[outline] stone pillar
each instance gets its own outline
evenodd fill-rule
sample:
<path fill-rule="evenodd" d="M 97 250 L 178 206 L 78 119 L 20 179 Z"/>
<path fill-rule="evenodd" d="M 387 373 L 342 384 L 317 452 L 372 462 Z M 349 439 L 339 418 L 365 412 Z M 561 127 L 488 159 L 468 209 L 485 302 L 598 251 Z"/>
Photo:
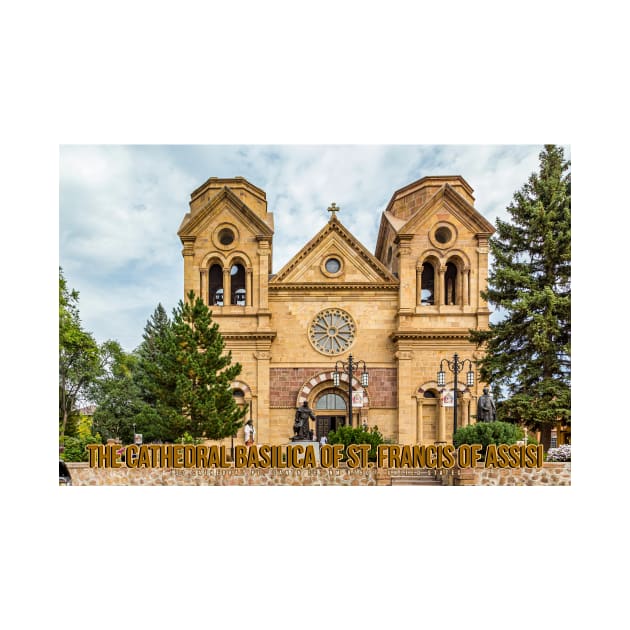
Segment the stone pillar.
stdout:
<path fill-rule="evenodd" d="M 253 272 L 252 268 L 247 268 L 246 273 L 246 306 L 253 306 Z"/>
<path fill-rule="evenodd" d="M 470 394 L 466 391 L 462 396 L 461 400 L 462 414 L 461 419 L 462 417 L 461 426 L 468 426 L 470 423 Z"/>
<path fill-rule="evenodd" d="M 182 236 L 181 240 L 183 244 L 182 255 L 184 259 L 184 296 L 186 296 L 191 289 L 196 291 L 196 286 L 199 280 L 198 269 L 194 264 L 195 256 L 194 246 L 196 238 L 195 236 Z"/>
<path fill-rule="evenodd" d="M 207 305 L 209 304 L 208 299 L 208 288 L 209 290 L 208 281 L 208 269 L 203 267 L 200 271 L 200 289 L 199 294 L 203 302 Z"/>
<path fill-rule="evenodd" d="M 442 404 L 441 400 L 438 400 L 438 415 L 439 413 L 438 422 L 438 442 L 446 442 L 446 409 Z"/>
<path fill-rule="evenodd" d="M 470 268 L 465 268 L 463 274 L 463 305 L 468 306 L 470 302 L 469 296 L 470 292 Z"/>
<path fill-rule="evenodd" d="M 231 295 L 230 268 L 223 268 L 223 305 L 228 307 L 231 303 Z"/>
<path fill-rule="evenodd" d="M 417 443 L 422 444 L 424 440 L 423 421 L 423 394 L 417 394 L 416 397 L 416 413 L 417 435 Z"/>
<path fill-rule="evenodd" d="M 268 308 L 268 287 L 269 265 L 269 258 L 271 253 L 270 246 L 270 239 L 267 237 L 257 237 L 259 246 L 257 253 L 258 253 L 257 287 L 258 289 L 258 308 L 266 311 Z"/>
<path fill-rule="evenodd" d="M 269 368 L 270 362 L 270 351 L 266 349 L 254 351 L 254 358 L 256 359 L 257 383 L 257 390 L 258 394 L 256 399 L 257 415 L 257 443 L 262 444 L 267 443 L 271 443 L 269 406 L 270 394 Z"/>
<path fill-rule="evenodd" d="M 414 374 L 412 367 L 413 352 L 410 350 L 398 350 L 395 354 L 398 361 L 398 408 L 396 434 L 398 443 L 403 444 L 411 444 L 415 442 L 415 422 L 414 403 L 412 395 L 414 390 L 413 383 Z"/>
<path fill-rule="evenodd" d="M 415 300 L 414 296 L 416 280 L 415 282 L 414 262 L 411 258 L 411 250 L 410 243 L 413 235 L 405 235 L 397 237 L 396 242 L 398 246 L 397 254 L 398 258 L 399 288 L 399 311 L 403 316 L 401 322 L 403 326 L 407 325 L 405 317 L 415 311 Z"/>
<path fill-rule="evenodd" d="M 446 303 L 445 297 L 446 295 L 445 278 L 446 266 L 440 266 L 438 272 L 438 279 L 436 283 L 435 291 L 436 295 L 436 304 L 442 305 Z"/>
<path fill-rule="evenodd" d="M 422 301 L 422 281 L 423 265 L 416 266 L 416 305 L 421 307 Z"/>

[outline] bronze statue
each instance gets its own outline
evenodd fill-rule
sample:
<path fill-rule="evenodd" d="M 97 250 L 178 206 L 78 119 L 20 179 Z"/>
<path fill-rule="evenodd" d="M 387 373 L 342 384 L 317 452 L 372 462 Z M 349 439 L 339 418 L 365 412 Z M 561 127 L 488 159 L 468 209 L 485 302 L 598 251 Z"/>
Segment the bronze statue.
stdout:
<path fill-rule="evenodd" d="M 483 389 L 483 395 L 478 399 L 477 410 L 477 422 L 492 422 L 496 420 L 496 410 L 494 401 L 489 394 L 489 390 L 487 387 Z"/>
<path fill-rule="evenodd" d="M 298 440 L 307 440 L 312 439 L 312 433 L 309 429 L 309 418 L 316 421 L 316 417 L 312 410 L 308 407 L 308 403 L 304 400 L 302 407 L 296 408 L 295 419 L 293 429 L 295 434 L 292 439 L 293 441 Z"/>

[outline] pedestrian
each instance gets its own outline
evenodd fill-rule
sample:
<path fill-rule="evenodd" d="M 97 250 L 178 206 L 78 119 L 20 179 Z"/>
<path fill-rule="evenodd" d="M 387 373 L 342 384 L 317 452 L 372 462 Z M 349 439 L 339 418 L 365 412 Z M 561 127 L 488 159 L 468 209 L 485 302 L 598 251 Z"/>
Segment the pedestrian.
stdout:
<path fill-rule="evenodd" d="M 244 427 L 244 435 L 245 443 L 248 447 L 254 444 L 255 430 L 253 424 L 253 420 L 249 419 Z"/>

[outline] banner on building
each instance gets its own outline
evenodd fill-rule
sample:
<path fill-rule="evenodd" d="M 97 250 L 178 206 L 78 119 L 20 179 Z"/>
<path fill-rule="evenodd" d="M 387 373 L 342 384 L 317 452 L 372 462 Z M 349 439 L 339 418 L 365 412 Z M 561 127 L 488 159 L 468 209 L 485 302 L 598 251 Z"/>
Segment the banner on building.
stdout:
<path fill-rule="evenodd" d="M 453 407 L 454 405 L 454 400 L 453 391 L 451 390 L 444 390 L 441 395 L 442 405 L 444 407 Z"/>

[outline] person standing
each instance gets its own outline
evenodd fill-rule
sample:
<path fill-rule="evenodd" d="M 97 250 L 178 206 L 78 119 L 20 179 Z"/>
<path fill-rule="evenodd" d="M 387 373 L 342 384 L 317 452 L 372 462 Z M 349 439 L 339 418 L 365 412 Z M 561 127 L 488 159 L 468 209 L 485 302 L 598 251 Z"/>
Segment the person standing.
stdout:
<path fill-rule="evenodd" d="M 248 447 L 254 444 L 255 430 L 253 424 L 253 420 L 250 418 L 247 422 L 244 427 L 244 433 L 245 443 Z"/>

